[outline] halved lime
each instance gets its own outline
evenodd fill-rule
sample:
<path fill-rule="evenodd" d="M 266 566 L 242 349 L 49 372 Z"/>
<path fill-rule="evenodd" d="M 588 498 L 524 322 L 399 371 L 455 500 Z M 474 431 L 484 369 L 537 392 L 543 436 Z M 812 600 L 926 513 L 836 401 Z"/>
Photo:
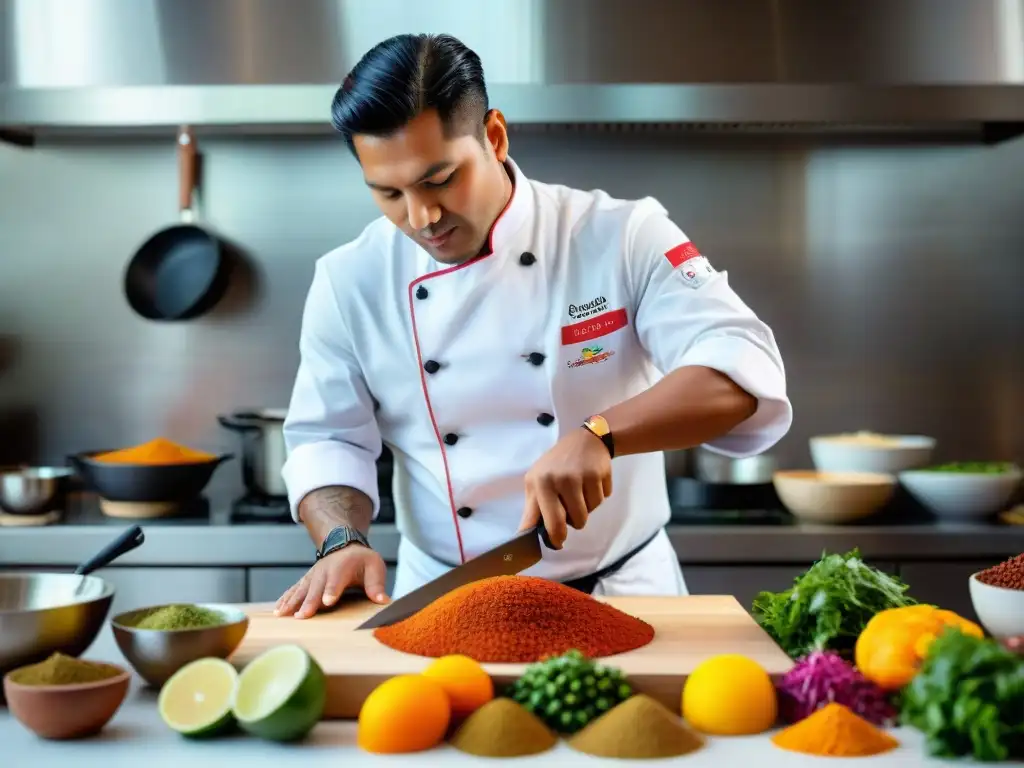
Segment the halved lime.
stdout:
<path fill-rule="evenodd" d="M 210 657 L 196 660 L 179 669 L 162 687 L 158 698 L 158 707 L 161 718 L 167 726 L 183 735 L 196 738 L 216 735 L 226 730 L 233 724 L 232 705 L 237 687 L 239 675 L 234 667 L 223 659 Z"/>
<path fill-rule="evenodd" d="M 286 644 L 267 650 L 249 663 L 241 672 L 233 708 L 234 716 L 243 730 L 253 735 L 273 741 L 292 741 L 304 738 L 322 717 L 326 700 L 326 680 L 321 668 L 305 649 L 298 645 Z"/>

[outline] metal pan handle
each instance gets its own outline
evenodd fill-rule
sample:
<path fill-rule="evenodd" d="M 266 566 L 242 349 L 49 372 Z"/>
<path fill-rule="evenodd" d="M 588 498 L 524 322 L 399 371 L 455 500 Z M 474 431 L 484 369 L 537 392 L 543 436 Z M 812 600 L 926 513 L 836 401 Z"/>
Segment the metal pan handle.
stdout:
<path fill-rule="evenodd" d="M 196 183 L 197 169 L 197 152 L 195 138 L 191 128 L 183 125 L 179 130 L 177 141 L 178 149 L 179 179 L 179 211 L 183 220 L 190 223 L 194 218 L 194 213 L 192 207 L 193 194 Z"/>

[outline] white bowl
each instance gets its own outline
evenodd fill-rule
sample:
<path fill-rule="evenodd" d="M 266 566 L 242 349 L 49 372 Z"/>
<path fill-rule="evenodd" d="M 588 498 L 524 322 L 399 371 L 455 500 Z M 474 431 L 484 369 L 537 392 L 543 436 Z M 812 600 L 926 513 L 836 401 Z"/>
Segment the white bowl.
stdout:
<path fill-rule="evenodd" d="M 926 436 L 891 436 L 863 432 L 859 433 L 814 436 L 809 441 L 810 453 L 816 470 L 828 472 L 864 472 L 892 474 L 905 470 L 926 466 L 930 463 L 936 440 Z"/>
<path fill-rule="evenodd" d="M 1000 473 L 980 473 L 948 472 L 933 470 L 912 470 L 899 473 L 899 481 L 915 499 L 937 516 L 952 519 L 972 519 L 989 517 L 1005 509 L 1011 500 L 1022 478 L 1020 469 L 1014 468 L 1009 471 Z"/>
<path fill-rule="evenodd" d="M 860 520 L 874 514 L 890 500 L 896 487 L 896 478 L 889 474 L 844 472 L 838 473 L 799 470 L 776 472 L 773 477 L 773 484 L 781 501 L 794 516 L 807 521 L 830 524 L 841 524 Z"/>
<path fill-rule="evenodd" d="M 999 639 L 1021 635 L 1024 635 L 1024 590 L 1012 589 L 985 584 L 977 579 L 978 572 L 969 577 L 969 589 L 974 610 L 986 631 L 993 636 Z"/>

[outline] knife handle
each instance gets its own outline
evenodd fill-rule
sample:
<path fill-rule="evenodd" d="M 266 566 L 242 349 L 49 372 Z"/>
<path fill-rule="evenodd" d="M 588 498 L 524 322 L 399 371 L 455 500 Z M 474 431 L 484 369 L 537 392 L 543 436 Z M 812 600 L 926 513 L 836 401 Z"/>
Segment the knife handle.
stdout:
<path fill-rule="evenodd" d="M 535 530 L 539 533 L 544 544 L 549 549 L 555 550 L 555 548 L 544 525 L 543 519 L 542 517 Z"/>

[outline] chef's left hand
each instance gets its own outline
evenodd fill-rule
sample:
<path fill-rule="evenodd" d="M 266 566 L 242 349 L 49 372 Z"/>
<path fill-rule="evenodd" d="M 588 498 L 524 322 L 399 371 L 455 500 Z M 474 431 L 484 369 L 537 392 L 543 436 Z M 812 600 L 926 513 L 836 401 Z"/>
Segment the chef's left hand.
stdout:
<path fill-rule="evenodd" d="M 584 527 L 590 514 L 612 493 L 611 457 L 602 441 L 583 428 L 579 428 L 561 439 L 534 464 L 525 476 L 526 504 L 518 531 L 524 532 L 536 526 L 542 517 L 550 540 L 556 549 L 561 549 L 567 535 L 568 525 L 577 530 Z"/>

